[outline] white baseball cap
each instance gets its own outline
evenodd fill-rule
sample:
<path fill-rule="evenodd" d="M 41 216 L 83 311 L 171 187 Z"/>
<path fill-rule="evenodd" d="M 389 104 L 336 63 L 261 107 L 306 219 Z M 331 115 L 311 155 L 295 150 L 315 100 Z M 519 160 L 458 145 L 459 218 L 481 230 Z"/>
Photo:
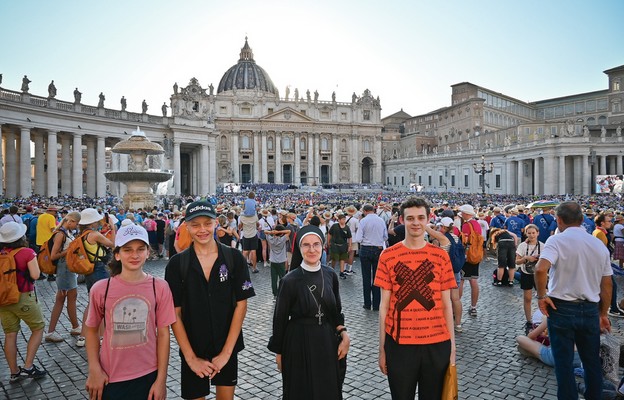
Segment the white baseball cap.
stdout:
<path fill-rule="evenodd" d="M 442 218 L 440 222 L 441 222 L 442 226 L 447 227 L 449 227 L 453 225 L 454 223 L 453 219 L 448 217 L 443 217 L 445 218 Z"/>
<path fill-rule="evenodd" d="M 147 231 L 141 226 L 130 223 L 130 224 L 124 223 L 127 221 L 132 222 L 126 219 L 122 222 L 122 226 L 117 232 L 115 238 L 115 247 L 121 247 L 133 240 L 140 240 L 149 246 L 149 239 Z"/>
<path fill-rule="evenodd" d="M 476 215 L 474 210 L 473 206 L 468 204 L 465 204 L 459 207 L 459 212 L 466 214 L 473 215 L 473 216 Z"/>

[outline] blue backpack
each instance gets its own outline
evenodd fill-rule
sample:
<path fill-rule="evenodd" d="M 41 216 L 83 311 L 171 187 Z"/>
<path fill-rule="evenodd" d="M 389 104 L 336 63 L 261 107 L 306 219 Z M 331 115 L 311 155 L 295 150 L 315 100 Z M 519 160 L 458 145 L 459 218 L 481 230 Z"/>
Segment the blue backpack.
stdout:
<path fill-rule="evenodd" d="M 452 235 L 448 232 L 444 234 L 449 240 L 451 244 L 449 251 L 449 255 L 453 269 L 454 273 L 460 272 L 466 261 L 466 256 L 464 247 L 460 238 L 457 242 L 456 242 Z"/>

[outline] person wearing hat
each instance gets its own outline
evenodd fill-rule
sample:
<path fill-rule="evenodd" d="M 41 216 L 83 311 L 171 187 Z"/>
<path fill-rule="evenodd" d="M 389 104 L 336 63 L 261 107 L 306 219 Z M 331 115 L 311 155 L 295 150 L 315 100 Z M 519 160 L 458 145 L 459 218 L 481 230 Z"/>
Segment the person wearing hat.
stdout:
<path fill-rule="evenodd" d="M 26 226 L 22 223 L 10 221 L 0 226 L 0 253 L 14 258 L 15 262 L 17 284 L 20 294 L 18 302 L 10 305 L 0 306 L 0 318 L 5 337 L 4 352 L 10 372 L 10 378 L 9 383 L 14 383 L 23 378 L 41 378 L 47 374 L 46 370 L 42 370 L 33 364 L 36 353 L 42 341 L 43 331 L 45 324 L 40 306 L 36 298 L 34 280 L 38 279 L 40 272 L 35 253 L 32 249 L 28 248 L 25 236 Z M 21 329 L 21 321 L 24 321 L 31 331 L 23 367 L 19 367 L 17 363 L 17 336 Z"/>
<path fill-rule="evenodd" d="M 75 240 L 82 240 L 89 259 L 95 265 L 92 273 L 85 276 L 85 281 L 88 294 L 93 286 L 99 280 L 110 278 L 107 270 L 106 265 L 110 258 L 109 250 L 114 248 L 114 236 L 110 239 L 106 237 L 99 232 L 99 228 L 102 222 L 103 216 L 93 208 L 87 208 L 81 211 L 79 226 L 80 236 Z M 76 347 L 84 347 L 86 342 L 85 335 L 85 322 L 88 317 L 89 308 L 86 308 L 83 315 L 82 326 L 82 331 L 76 342 Z"/>
<path fill-rule="evenodd" d="M 124 220 L 115 238 L 114 258 L 110 264 L 111 278 L 97 282 L 92 288 L 89 299 L 89 316 L 86 322 L 88 371 L 86 386 L 90 398 L 149 398 L 160 399 L 165 398 L 167 391 L 166 384 L 170 345 L 170 335 L 169 326 L 176 321 L 176 317 L 170 288 L 165 280 L 146 274 L 143 269 L 149 255 L 149 239 L 146 230 L 142 227 L 134 224 L 129 220 Z M 117 323 L 128 320 L 124 316 L 129 309 L 132 322 L 128 328 L 117 327 Z M 100 346 L 99 327 L 104 319 L 104 337 Z M 141 335 L 133 335 L 129 334 L 133 327 L 141 327 Z M 132 366 L 128 365 L 128 360 L 132 360 Z"/>
<path fill-rule="evenodd" d="M 494 207 L 492 211 L 493 215 L 489 225 L 490 225 L 490 228 L 503 228 L 506 219 L 504 215 L 503 216 L 502 211 L 500 207 Z"/>
<path fill-rule="evenodd" d="M 216 220 L 217 216 L 213 206 L 209 201 L 199 200 L 190 204 L 186 211 L 187 229 L 192 239 L 192 244 L 187 250 L 172 257 L 166 266 L 165 279 L 169 284 L 173 297 L 177 319 L 172 328 L 180 349 L 181 361 L 181 398 L 202 398 L 210 393 L 210 385 L 216 386 L 216 399 L 233 399 L 238 375 L 238 352 L 244 349 L 242 327 L 247 309 L 247 299 L 255 295 L 254 290 L 244 258 L 240 251 L 220 244 L 215 239 Z"/>
<path fill-rule="evenodd" d="M 591 208 L 587 208 L 583 217 L 583 221 L 581 225 L 589 234 L 593 234 L 594 230 L 595 232 L 596 226 L 594 220 L 595 214 L 594 210 Z"/>
<path fill-rule="evenodd" d="M 268 349 L 276 354 L 277 369 L 281 371 L 283 384 L 283 399 L 321 399 L 336 400 L 342 398 L 342 385 L 346 370 L 346 357 L 351 342 L 345 325 L 341 306 L 338 277 L 333 270 L 321 264 L 321 256 L 324 246 L 324 235 L 317 226 L 307 225 L 299 229 L 293 251 L 292 269 L 281 281 L 273 318 L 273 332 L 268 344 Z"/>
<path fill-rule="evenodd" d="M 478 284 L 479 270 L 479 263 L 473 264 L 466 261 L 463 268 L 462 267 L 463 274 L 459 289 L 460 299 L 463 294 L 463 285 L 465 280 L 469 281 L 471 292 L 471 304 L 468 315 L 476 317 L 477 315 L 477 308 L 476 308 L 479 296 L 479 288 Z M 476 214 L 472 205 L 465 204 L 459 207 L 459 216 L 461 220 L 461 227 L 462 239 L 465 245 L 467 242 L 468 238 L 473 230 L 481 235 L 482 233 L 480 224 L 474 218 Z"/>
<path fill-rule="evenodd" d="M 49 240 L 57 226 L 57 218 L 58 208 L 53 205 L 47 206 L 46 213 L 40 215 L 37 220 L 36 235 L 36 252 L 38 252 L 40 247 L 44 243 Z M 53 273 L 48 275 L 48 281 L 53 281 L 56 279 Z"/>
<path fill-rule="evenodd" d="M 617 213 L 614 218 L 613 234 L 614 242 L 614 252 L 613 256 L 614 260 L 618 260 L 620 268 L 624 268 L 624 217 L 621 213 Z"/>
<path fill-rule="evenodd" d="M 368 310 L 378 310 L 380 301 L 380 289 L 373 285 L 378 263 L 379 256 L 385 246 L 388 235 L 386 225 L 382 219 L 374 213 L 374 207 L 370 204 L 364 204 L 362 210 L 364 217 L 361 219 L 359 228 L 356 233 L 353 241 L 360 243 L 360 253 L 359 253 L 362 271 L 364 304 L 363 307 Z"/>
<path fill-rule="evenodd" d="M 388 379 L 392 399 L 415 399 L 417 387 L 420 399 L 441 399 L 445 375 L 449 365 L 455 365 L 455 343 L 453 314 L 450 290 L 457 287 L 450 258 L 446 251 L 427 242 L 425 237 L 430 211 L 429 205 L 425 199 L 413 197 L 402 202 L 400 209 L 406 228 L 406 240 L 384 250 L 379 258 L 379 265 L 375 278 L 375 284 L 382 292 L 379 310 L 379 352 L 378 361 L 380 370 Z"/>

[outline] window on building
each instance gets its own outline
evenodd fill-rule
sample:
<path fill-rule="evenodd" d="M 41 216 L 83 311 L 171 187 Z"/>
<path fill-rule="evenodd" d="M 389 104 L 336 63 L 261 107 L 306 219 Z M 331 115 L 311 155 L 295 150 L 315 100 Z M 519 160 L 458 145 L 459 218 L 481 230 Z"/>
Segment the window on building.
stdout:
<path fill-rule="evenodd" d="M 226 114 L 227 112 L 227 107 L 225 106 L 220 106 L 220 113 L 222 114 Z"/>
<path fill-rule="evenodd" d="M 341 120 L 346 120 L 347 118 L 347 113 L 343 112 L 341 114 Z"/>
<path fill-rule="evenodd" d="M 241 115 L 251 115 L 251 108 L 249 107 L 241 107 Z"/>
<path fill-rule="evenodd" d="M 321 114 L 321 118 L 324 119 L 329 119 L 330 117 L 330 115 L 328 111 L 322 111 Z"/>
<path fill-rule="evenodd" d="M 620 89 L 620 81 L 618 80 L 614 80 L 613 85 L 613 91 L 619 91 Z"/>
<path fill-rule="evenodd" d="M 250 141 L 248 136 L 242 136 L 241 139 L 241 144 L 243 149 L 249 149 L 250 147 Z"/>
<path fill-rule="evenodd" d="M 441 176 L 439 176 L 439 187 L 442 187 L 443 185 L 443 177 Z"/>
<path fill-rule="evenodd" d="M 420 174 L 418 177 L 418 184 L 421 185 L 422 185 L 422 177 Z"/>
<path fill-rule="evenodd" d="M 370 152 L 370 142 L 369 140 L 365 140 L 363 144 L 363 148 L 364 152 Z"/>
<path fill-rule="evenodd" d="M 306 150 L 306 140 L 305 138 L 301 138 L 300 141 L 300 150 Z"/>
<path fill-rule="evenodd" d="M 274 111 L 274 109 L 272 108 L 268 108 L 268 114 L 272 114 Z"/>
<path fill-rule="evenodd" d="M 405 178 L 403 175 L 401 178 L 401 185 L 404 186 L 405 184 Z"/>
<path fill-rule="evenodd" d="M 393 183 L 396 187 L 397 181 L 396 176 L 393 177 L 393 182 L 395 183 Z"/>
<path fill-rule="evenodd" d="M 432 177 L 430 174 L 428 177 L 428 185 L 431 186 L 432 186 Z"/>
<path fill-rule="evenodd" d="M 600 117 L 599 115 L 597 122 L 598 120 L 598 125 L 605 125 L 607 124 L 607 120 L 606 116 L 602 115 Z"/>
<path fill-rule="evenodd" d="M 595 118 L 593 117 L 589 117 L 587 120 L 587 125 L 595 125 L 596 123 Z"/>
<path fill-rule="evenodd" d="M 346 152 L 347 150 L 347 144 L 346 139 L 342 139 L 341 142 L 341 150 L 342 152 Z"/>
<path fill-rule="evenodd" d="M 464 175 L 464 187 L 468 187 L 468 179 L 469 179 L 468 175 Z"/>
<path fill-rule="evenodd" d="M 321 150 L 324 151 L 328 151 L 329 149 L 329 143 L 327 138 L 322 138 L 321 141 Z"/>
<path fill-rule="evenodd" d="M 267 140 L 267 149 L 272 150 L 273 150 L 273 139 L 272 137 L 268 137 Z"/>
<path fill-rule="evenodd" d="M 228 146 L 228 141 L 226 136 L 224 135 L 222 135 L 220 140 L 221 144 L 221 149 L 223 150 L 227 150 Z"/>
<path fill-rule="evenodd" d="M 497 188 L 501 188 L 501 176 L 500 174 L 496 174 L 495 177 L 495 187 Z"/>
<path fill-rule="evenodd" d="M 363 119 L 366 121 L 370 120 L 370 110 L 364 110 L 363 113 Z"/>
<path fill-rule="evenodd" d="M 602 98 L 597 100 L 597 109 L 600 110 L 607 110 L 608 106 L 608 102 L 607 98 Z"/>
<path fill-rule="evenodd" d="M 291 150 L 291 139 L 288 137 L 284 137 L 282 141 L 283 145 L 283 149 L 286 150 Z"/>
<path fill-rule="evenodd" d="M 451 175 L 451 187 L 454 187 L 455 185 L 455 175 Z"/>

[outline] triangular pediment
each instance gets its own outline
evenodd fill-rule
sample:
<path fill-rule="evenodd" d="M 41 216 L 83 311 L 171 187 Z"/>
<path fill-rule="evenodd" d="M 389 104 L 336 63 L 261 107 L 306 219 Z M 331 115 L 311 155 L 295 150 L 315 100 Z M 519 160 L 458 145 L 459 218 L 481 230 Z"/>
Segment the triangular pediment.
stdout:
<path fill-rule="evenodd" d="M 261 118 L 261 121 L 277 121 L 284 122 L 282 121 L 291 122 L 314 122 L 314 120 L 306 115 L 290 107 L 287 107 L 265 116 Z"/>

